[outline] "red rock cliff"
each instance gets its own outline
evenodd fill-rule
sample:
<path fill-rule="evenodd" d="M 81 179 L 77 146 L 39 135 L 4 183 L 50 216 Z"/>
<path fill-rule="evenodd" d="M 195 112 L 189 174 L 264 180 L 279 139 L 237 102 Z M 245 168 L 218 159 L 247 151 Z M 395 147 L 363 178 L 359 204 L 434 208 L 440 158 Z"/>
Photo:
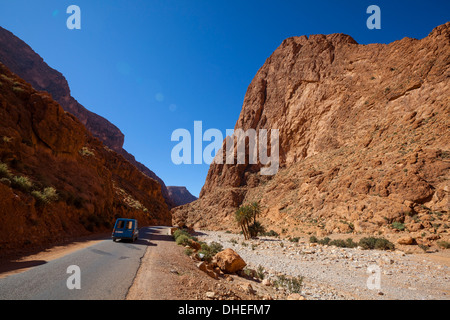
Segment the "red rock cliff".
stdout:
<path fill-rule="evenodd" d="M 391 226 L 395 222 L 418 235 L 436 232 L 448 236 L 450 144 L 449 118 L 450 64 L 450 22 L 433 30 L 429 36 L 421 40 L 406 38 L 387 45 L 382 44 L 360 45 L 349 36 L 341 34 L 303 36 L 286 39 L 259 70 L 249 87 L 235 129 L 280 129 L 280 170 L 274 177 L 264 177 L 259 174 L 260 165 L 211 165 L 200 199 L 190 204 L 173 210 L 174 223 L 183 223 L 206 228 L 236 228 L 233 213 L 242 203 L 258 201 L 263 209 L 262 218 L 266 228 L 293 234 L 301 232 L 315 232 L 319 234 L 338 232 L 351 232 L 380 233 L 395 231 Z"/>
<path fill-rule="evenodd" d="M 38 91 L 45 91 L 51 94 L 54 100 L 60 104 L 64 110 L 69 112 L 75 116 L 94 136 L 103 142 L 106 146 L 120 154 L 131 163 L 148 176 L 158 181 L 161 185 L 162 192 L 167 204 L 171 207 L 174 205 L 168 194 L 165 184 L 155 173 L 139 162 L 123 148 L 124 140 L 124 134 L 114 125 L 104 118 L 90 111 L 76 101 L 71 95 L 70 89 L 66 79 L 61 73 L 48 66 L 42 58 L 36 53 L 24 42 L 15 36 L 10 32 L 0 27 L 0 62 L 4 64 L 7 68 L 29 83 Z"/>
<path fill-rule="evenodd" d="M 108 148 L 90 133 L 76 117 L 66 111 L 46 92 L 38 92 L 30 85 L 9 71 L 4 65 L 0 65 L 0 254 L 18 248 L 45 245 L 69 237 L 84 235 L 94 232 L 111 231 L 112 225 L 117 217 L 130 217 L 137 218 L 141 225 L 166 225 L 171 223 L 171 215 L 162 195 L 159 183 L 145 175 L 120 155 Z"/>

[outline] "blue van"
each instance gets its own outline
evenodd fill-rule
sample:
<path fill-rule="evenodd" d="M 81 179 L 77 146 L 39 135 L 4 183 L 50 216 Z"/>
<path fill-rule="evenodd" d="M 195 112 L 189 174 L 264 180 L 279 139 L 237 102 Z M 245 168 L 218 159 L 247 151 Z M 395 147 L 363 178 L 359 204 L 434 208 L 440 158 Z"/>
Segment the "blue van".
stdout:
<path fill-rule="evenodd" d="M 137 220 L 133 219 L 127 219 L 121 218 L 116 221 L 113 231 L 112 236 L 112 240 L 114 241 L 124 239 L 133 241 L 133 242 L 138 239 L 139 235 L 138 227 L 138 223 Z"/>

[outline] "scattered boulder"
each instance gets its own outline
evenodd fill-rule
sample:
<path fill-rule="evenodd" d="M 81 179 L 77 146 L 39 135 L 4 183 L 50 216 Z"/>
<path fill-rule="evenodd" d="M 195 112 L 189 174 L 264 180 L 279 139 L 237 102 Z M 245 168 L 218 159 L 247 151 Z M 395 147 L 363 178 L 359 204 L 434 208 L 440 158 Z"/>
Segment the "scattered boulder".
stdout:
<path fill-rule="evenodd" d="M 413 245 L 415 242 L 414 238 L 410 237 L 411 236 L 408 236 L 401 238 L 397 240 L 397 243 L 401 245 Z"/>
<path fill-rule="evenodd" d="M 243 270 L 246 265 L 245 261 L 233 250 L 231 249 L 225 249 L 217 254 L 215 257 L 215 262 L 220 269 L 222 271 L 226 273 L 235 273 L 239 271 Z"/>

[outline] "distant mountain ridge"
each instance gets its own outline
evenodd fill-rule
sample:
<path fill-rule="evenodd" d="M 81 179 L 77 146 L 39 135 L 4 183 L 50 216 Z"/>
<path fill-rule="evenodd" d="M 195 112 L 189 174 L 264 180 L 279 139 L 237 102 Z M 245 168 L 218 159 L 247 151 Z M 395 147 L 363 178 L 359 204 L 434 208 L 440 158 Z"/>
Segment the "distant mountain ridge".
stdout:
<path fill-rule="evenodd" d="M 198 197 L 193 196 L 187 189 L 186 187 L 172 186 L 168 186 L 168 188 L 169 194 L 176 207 L 177 206 L 181 206 L 192 202 L 198 199 L 196 198 Z"/>
<path fill-rule="evenodd" d="M 107 147 L 120 154 L 147 176 L 156 180 L 160 183 L 163 196 L 166 202 L 169 207 L 174 207 L 174 203 L 170 198 L 166 185 L 162 179 L 140 162 L 136 161 L 135 157 L 123 149 L 124 139 L 124 134 L 113 124 L 106 119 L 90 111 L 80 104 L 76 99 L 72 97 L 68 83 L 64 76 L 58 71 L 52 68 L 28 45 L 9 31 L 0 26 L 0 62 L 4 64 L 7 68 L 33 86 L 33 88 L 39 91 L 45 91 L 51 94 L 54 100 L 60 104 L 64 110 L 72 114 L 97 138 L 104 143 Z"/>

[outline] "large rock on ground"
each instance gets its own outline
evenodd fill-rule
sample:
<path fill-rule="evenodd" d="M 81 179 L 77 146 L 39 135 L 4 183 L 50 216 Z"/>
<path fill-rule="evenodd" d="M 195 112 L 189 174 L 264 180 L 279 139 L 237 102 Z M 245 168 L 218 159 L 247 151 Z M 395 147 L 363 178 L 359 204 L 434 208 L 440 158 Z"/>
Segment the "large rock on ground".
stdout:
<path fill-rule="evenodd" d="M 231 249 L 226 249 L 223 251 L 218 253 L 215 257 L 215 261 L 217 265 L 223 272 L 228 273 L 234 273 L 244 269 L 246 265 L 245 261 L 233 250 Z"/>

